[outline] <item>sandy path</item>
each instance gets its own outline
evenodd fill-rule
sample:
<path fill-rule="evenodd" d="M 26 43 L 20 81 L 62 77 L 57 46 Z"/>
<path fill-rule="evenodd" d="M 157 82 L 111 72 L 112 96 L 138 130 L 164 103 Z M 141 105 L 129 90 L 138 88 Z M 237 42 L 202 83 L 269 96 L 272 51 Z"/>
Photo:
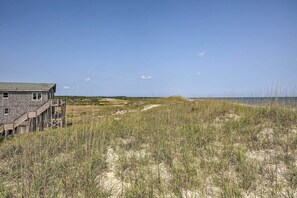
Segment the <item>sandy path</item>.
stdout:
<path fill-rule="evenodd" d="M 161 106 L 160 104 L 155 104 L 151 105 L 145 107 L 140 111 L 146 111 L 153 108 Z"/>
<path fill-rule="evenodd" d="M 134 112 L 137 110 L 121 110 L 119 111 L 118 111 L 115 113 L 111 115 L 122 115 L 130 112 Z M 151 105 L 146 106 L 142 109 L 140 110 L 142 111 L 147 111 L 147 110 L 161 106 L 160 104 L 153 104 Z"/>

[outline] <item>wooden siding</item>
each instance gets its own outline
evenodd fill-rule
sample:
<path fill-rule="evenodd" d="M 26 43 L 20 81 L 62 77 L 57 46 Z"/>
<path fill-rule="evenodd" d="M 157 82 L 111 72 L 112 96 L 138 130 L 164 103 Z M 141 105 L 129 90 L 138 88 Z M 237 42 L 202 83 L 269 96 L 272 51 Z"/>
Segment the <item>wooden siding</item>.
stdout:
<path fill-rule="evenodd" d="M 12 134 L 24 132 L 40 130 L 44 130 L 48 128 L 57 127 L 64 127 L 66 124 L 66 103 L 61 100 L 55 100 L 54 97 L 55 88 L 53 88 L 48 91 L 44 92 L 36 91 L 29 91 L 25 92 L 20 91 L 16 92 L 17 91 L 8 92 L 10 91 L 4 91 L 8 94 L 8 98 L 4 99 L 2 95 L 4 92 L 0 92 L 0 136 Z M 32 97 L 32 93 L 42 93 L 42 99 L 34 101 Z M 4 116 L 4 111 L 5 107 L 9 109 L 9 114 Z M 49 98 L 49 94 L 53 96 L 53 98 Z"/>
<path fill-rule="evenodd" d="M 9 97 L 7 99 L 3 99 L 2 95 L 3 93 L 4 92 L 0 92 L 0 124 L 10 123 L 14 121 L 17 118 L 27 112 L 35 112 L 40 106 L 48 101 L 48 93 L 50 92 L 42 92 L 42 100 L 38 101 L 33 101 L 32 98 L 32 93 L 34 92 L 7 92 L 9 93 Z M 5 107 L 9 109 L 9 115 L 4 115 L 4 111 Z"/>

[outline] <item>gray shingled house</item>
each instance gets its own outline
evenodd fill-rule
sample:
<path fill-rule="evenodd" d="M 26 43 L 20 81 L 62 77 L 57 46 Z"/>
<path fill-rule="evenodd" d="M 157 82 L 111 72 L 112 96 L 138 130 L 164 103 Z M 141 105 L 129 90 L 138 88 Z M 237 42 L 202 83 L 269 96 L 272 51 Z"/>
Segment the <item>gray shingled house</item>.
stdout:
<path fill-rule="evenodd" d="M 66 125 L 66 105 L 64 101 L 54 99 L 54 95 L 56 91 L 56 84 L 50 83 L 16 83 L 0 82 L 0 135 L 7 135 L 13 133 L 21 133 L 25 132 L 32 131 L 46 130 L 47 128 L 58 127 L 62 127 Z"/>

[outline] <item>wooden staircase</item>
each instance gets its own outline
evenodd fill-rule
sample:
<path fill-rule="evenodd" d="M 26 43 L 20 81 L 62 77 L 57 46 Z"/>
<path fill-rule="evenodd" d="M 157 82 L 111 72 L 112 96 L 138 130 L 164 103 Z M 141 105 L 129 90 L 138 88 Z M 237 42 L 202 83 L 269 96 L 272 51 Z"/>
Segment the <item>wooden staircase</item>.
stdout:
<path fill-rule="evenodd" d="M 17 118 L 13 121 L 13 123 L 4 124 L 0 125 L 0 136 L 3 132 L 16 129 L 19 126 L 26 121 L 32 118 L 36 118 L 41 114 L 47 110 L 52 106 L 60 106 L 65 105 L 65 102 L 61 100 L 56 100 L 58 101 L 52 100 L 48 100 L 48 101 L 36 109 L 36 111 L 32 112 L 27 112 Z M 64 113 L 66 113 L 65 111 Z"/>

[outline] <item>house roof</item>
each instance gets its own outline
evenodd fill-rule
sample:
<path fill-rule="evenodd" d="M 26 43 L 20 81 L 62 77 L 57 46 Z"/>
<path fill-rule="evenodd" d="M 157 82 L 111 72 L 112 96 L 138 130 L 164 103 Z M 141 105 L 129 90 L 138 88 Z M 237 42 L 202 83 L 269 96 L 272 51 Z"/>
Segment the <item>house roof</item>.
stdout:
<path fill-rule="evenodd" d="M 9 82 L 0 82 L 0 91 L 48 91 L 53 88 L 54 90 L 55 92 L 56 90 L 56 84 L 54 83 L 19 83 Z"/>

